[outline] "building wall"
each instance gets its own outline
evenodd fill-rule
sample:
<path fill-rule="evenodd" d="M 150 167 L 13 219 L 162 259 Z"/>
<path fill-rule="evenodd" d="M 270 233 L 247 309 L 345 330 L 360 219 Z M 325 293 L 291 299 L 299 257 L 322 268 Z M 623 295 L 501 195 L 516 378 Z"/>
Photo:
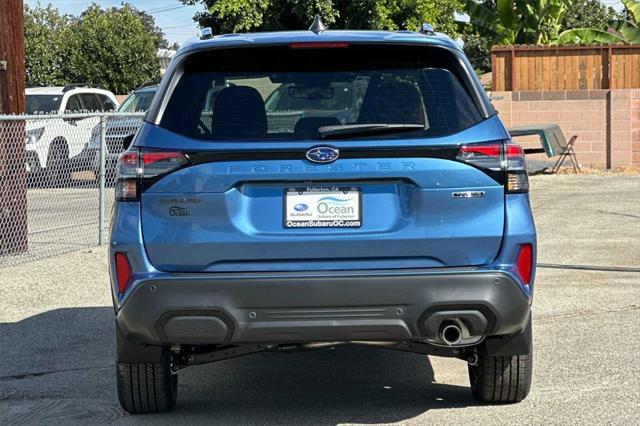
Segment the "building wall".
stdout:
<path fill-rule="evenodd" d="M 560 126 L 567 140 L 574 135 L 578 136 L 574 146 L 580 163 L 585 167 L 600 168 L 627 166 L 640 166 L 640 89 L 625 89 L 621 90 L 546 91 L 500 92 L 491 93 L 492 101 L 506 127 L 522 125 L 555 123 Z M 518 138 L 517 142 L 521 143 L 527 147 L 539 146 L 538 142 L 530 138 Z M 534 160 L 549 160 L 545 154 L 530 156 Z"/>
<path fill-rule="evenodd" d="M 633 164 L 640 167 L 640 90 L 636 90 L 634 96 L 630 99 L 631 109 L 631 138 L 632 160 Z"/>

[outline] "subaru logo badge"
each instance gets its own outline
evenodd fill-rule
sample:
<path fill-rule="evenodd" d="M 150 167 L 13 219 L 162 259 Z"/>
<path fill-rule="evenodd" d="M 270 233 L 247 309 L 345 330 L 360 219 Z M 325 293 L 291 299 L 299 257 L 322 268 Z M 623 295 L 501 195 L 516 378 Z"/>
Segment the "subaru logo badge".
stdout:
<path fill-rule="evenodd" d="M 316 163 L 330 163 L 338 159 L 339 155 L 339 150 L 330 147 L 324 146 L 319 147 L 315 147 L 311 149 L 306 152 L 306 158 L 310 161 Z"/>
<path fill-rule="evenodd" d="M 301 204 L 296 204 L 293 209 L 299 212 L 303 212 L 307 210 L 308 209 L 308 205 L 300 203 Z"/>

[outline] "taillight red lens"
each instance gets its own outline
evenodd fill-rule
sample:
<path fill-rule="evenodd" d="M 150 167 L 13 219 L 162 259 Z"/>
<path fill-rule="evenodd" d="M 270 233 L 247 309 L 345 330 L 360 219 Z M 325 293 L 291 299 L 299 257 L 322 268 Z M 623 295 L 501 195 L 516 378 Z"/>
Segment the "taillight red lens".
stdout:
<path fill-rule="evenodd" d="M 177 161 L 175 160 L 181 161 L 183 157 L 183 154 L 179 152 L 142 152 L 142 161 L 144 165 L 150 164 L 163 161 Z"/>
<path fill-rule="evenodd" d="M 137 167 L 138 163 L 138 152 L 136 151 L 126 151 L 120 155 L 119 161 L 121 165 L 128 167 Z"/>
<path fill-rule="evenodd" d="M 522 281 L 528 285 L 531 282 L 532 264 L 533 259 L 532 246 L 531 244 L 524 244 L 520 246 L 517 258 L 516 267 L 517 265 L 517 271 Z"/>
<path fill-rule="evenodd" d="M 460 147 L 459 154 L 467 156 L 473 156 L 477 155 L 488 156 L 494 156 L 498 157 L 500 154 L 500 145 L 496 144 L 486 145 L 482 145 L 465 145 Z"/>
<path fill-rule="evenodd" d="M 457 156 L 457 160 L 470 164 L 476 167 L 495 171 L 499 171 L 501 168 L 501 144 L 497 143 L 491 143 L 489 144 L 480 144 L 464 145 L 460 147 Z"/>
<path fill-rule="evenodd" d="M 139 156 L 138 151 L 125 151 L 118 158 L 116 170 L 117 178 L 137 178 L 139 170 Z"/>
<path fill-rule="evenodd" d="M 154 177 L 168 173 L 177 169 L 188 163 L 186 156 L 182 152 L 166 151 L 142 151 L 140 154 L 141 158 L 142 178 L 147 178 Z"/>
<path fill-rule="evenodd" d="M 117 252 L 115 255 L 115 260 L 116 276 L 118 292 L 121 294 L 124 293 L 128 286 L 131 278 L 132 273 L 132 269 L 128 259 L 125 253 L 121 252 Z"/>
<path fill-rule="evenodd" d="M 507 144 L 506 147 L 507 158 L 523 158 L 524 156 L 524 152 L 521 146 L 517 144 Z"/>

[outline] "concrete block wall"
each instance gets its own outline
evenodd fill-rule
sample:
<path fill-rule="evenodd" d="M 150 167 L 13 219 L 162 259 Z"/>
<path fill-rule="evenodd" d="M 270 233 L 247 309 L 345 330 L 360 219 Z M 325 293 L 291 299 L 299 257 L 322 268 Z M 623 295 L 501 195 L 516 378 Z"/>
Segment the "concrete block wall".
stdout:
<path fill-rule="evenodd" d="M 632 159 L 633 164 L 640 166 L 640 90 L 636 90 L 633 96 L 630 101 L 631 111 L 631 130 L 630 135 L 631 139 Z"/>
<path fill-rule="evenodd" d="M 555 123 L 561 127 L 567 139 L 574 135 L 578 136 L 575 147 L 579 161 L 584 167 L 601 168 L 625 166 L 640 166 L 640 88 L 620 90 L 547 91 L 495 92 L 490 94 L 493 104 L 507 128 L 518 125 Z M 517 142 L 527 147 L 540 147 L 539 143 L 533 138 L 518 138 Z M 529 157 L 533 160 L 551 160 L 542 154 Z"/>

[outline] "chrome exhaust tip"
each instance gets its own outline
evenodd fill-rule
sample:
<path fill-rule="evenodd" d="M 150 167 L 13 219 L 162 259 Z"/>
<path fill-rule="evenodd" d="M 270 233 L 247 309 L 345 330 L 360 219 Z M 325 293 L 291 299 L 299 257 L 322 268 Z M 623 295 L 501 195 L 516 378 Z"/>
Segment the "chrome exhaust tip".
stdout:
<path fill-rule="evenodd" d="M 446 345 L 451 346 L 460 344 L 462 340 L 462 329 L 457 323 L 449 321 L 450 322 L 444 322 L 441 326 L 439 336 L 440 338 Z"/>

